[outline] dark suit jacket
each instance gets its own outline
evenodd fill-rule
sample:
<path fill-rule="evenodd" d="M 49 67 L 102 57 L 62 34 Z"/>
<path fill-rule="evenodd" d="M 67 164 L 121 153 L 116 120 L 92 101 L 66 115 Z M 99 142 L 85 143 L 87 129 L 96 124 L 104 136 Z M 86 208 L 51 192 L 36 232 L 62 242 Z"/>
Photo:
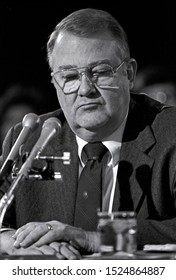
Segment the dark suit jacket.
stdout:
<path fill-rule="evenodd" d="M 147 243 L 176 243 L 176 189 L 175 185 L 176 153 L 176 108 L 166 106 L 155 101 L 144 95 L 131 94 L 131 100 L 130 109 L 124 133 L 119 165 L 113 210 L 134 210 L 137 212 L 138 232 L 138 244 L 141 246 Z M 23 182 L 17 187 L 14 200 L 5 217 L 4 222 L 12 227 L 17 228 L 30 221 L 43 221 L 58 220 L 64 223 L 73 224 L 78 177 L 78 162 L 77 145 L 75 136 L 68 125 L 61 110 L 59 110 L 41 116 L 41 124 L 38 130 L 32 134 L 22 150 L 30 151 L 37 140 L 40 134 L 42 123 L 48 118 L 53 116 L 57 117 L 62 121 L 63 127 L 61 133 L 50 142 L 42 153 L 46 155 L 54 155 L 61 156 L 63 152 L 70 152 L 71 156 L 71 165 L 65 165 L 60 161 L 54 162 L 54 169 L 61 172 L 62 176 L 62 180 L 27 180 Z M 20 124 L 9 132 L 4 144 L 4 158 L 7 156 L 16 138 L 21 130 Z M 6 191 L 7 187 L 5 183 L 1 188 L 1 194 Z"/>

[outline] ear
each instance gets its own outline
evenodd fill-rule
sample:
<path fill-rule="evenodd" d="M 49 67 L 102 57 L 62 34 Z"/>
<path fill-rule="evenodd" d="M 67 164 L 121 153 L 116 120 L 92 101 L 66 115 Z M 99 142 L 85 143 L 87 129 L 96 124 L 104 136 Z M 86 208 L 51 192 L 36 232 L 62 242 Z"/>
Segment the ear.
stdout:
<path fill-rule="evenodd" d="M 130 89 L 132 89 L 134 85 L 136 75 L 137 69 L 137 63 L 135 59 L 131 58 L 128 62 L 126 71 L 127 75 L 130 85 Z"/>

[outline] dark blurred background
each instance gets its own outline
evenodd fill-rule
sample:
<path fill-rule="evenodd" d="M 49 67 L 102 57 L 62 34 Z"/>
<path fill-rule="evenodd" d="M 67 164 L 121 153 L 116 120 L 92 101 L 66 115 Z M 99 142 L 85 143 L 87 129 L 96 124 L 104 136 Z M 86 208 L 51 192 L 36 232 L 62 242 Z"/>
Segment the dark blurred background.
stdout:
<path fill-rule="evenodd" d="M 58 105 L 54 89 L 50 82 L 50 74 L 46 60 L 46 43 L 50 34 L 57 23 L 64 17 L 75 10 L 88 7 L 103 9 L 111 13 L 119 22 L 126 31 L 128 36 L 131 49 L 131 56 L 136 58 L 138 65 L 138 69 L 149 64 L 155 64 L 163 66 L 168 69 L 168 71 L 175 79 L 176 69 L 176 8 L 173 1 L 170 5 L 168 1 L 159 2 L 158 6 L 152 2 L 145 1 L 137 4 L 135 1 L 104 1 L 104 3 L 93 1 L 84 1 L 84 3 L 77 2 L 61 1 L 1 1 L 0 6 L 0 96 L 5 92 L 7 88 L 14 84 L 32 85 L 38 88 L 42 91 L 43 97 L 47 100 L 48 110 L 56 109 Z"/>

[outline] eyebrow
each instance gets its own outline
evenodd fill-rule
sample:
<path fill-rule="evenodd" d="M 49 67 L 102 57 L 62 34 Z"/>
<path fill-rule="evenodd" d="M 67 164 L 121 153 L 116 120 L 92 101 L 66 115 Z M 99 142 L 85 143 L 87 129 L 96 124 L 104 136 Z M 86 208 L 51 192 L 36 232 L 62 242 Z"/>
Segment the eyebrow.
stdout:
<path fill-rule="evenodd" d="M 98 64 L 110 64 L 110 61 L 107 59 L 102 59 L 104 60 L 99 60 L 89 64 L 90 67 L 91 65 L 91 67 Z"/>
<path fill-rule="evenodd" d="M 58 70 L 65 70 L 73 68 L 76 68 L 78 66 L 74 65 L 62 65 L 58 67 Z"/>
<path fill-rule="evenodd" d="M 102 59 L 104 60 L 99 60 L 91 63 L 86 66 L 77 67 L 77 65 L 72 65 L 70 64 L 66 65 L 62 65 L 58 67 L 58 70 L 65 70 L 75 68 L 93 67 L 94 66 L 102 63 L 103 64 L 108 64 L 111 62 L 107 59 Z"/>

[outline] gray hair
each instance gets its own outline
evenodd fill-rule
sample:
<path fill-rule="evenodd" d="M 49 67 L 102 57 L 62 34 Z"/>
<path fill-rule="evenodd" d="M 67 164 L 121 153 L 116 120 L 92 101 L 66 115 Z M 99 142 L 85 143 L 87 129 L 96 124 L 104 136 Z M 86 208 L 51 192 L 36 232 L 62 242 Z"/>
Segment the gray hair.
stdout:
<path fill-rule="evenodd" d="M 105 11 L 91 8 L 87 8 L 85 9 L 81 9 L 76 11 L 65 17 L 62 21 L 57 24 L 50 36 L 47 45 L 47 58 L 50 65 L 51 60 L 51 56 L 55 45 L 56 40 L 61 32 L 68 32 L 76 36 L 83 37 L 87 37 L 93 34 L 95 34 L 104 30 L 110 31 L 113 35 L 115 39 L 117 39 L 119 47 L 120 47 L 123 58 L 130 57 L 130 53 L 128 39 L 126 33 L 118 22 L 112 15 Z"/>

